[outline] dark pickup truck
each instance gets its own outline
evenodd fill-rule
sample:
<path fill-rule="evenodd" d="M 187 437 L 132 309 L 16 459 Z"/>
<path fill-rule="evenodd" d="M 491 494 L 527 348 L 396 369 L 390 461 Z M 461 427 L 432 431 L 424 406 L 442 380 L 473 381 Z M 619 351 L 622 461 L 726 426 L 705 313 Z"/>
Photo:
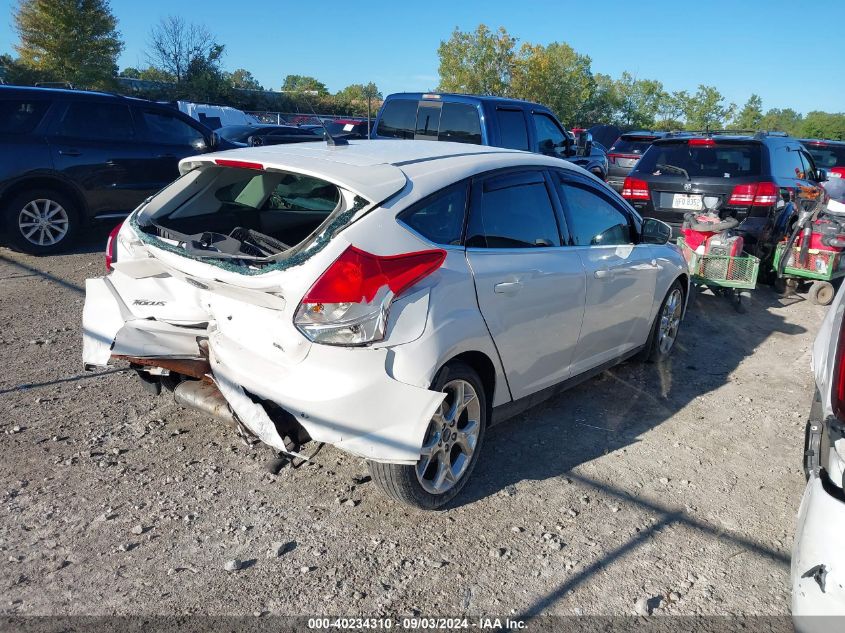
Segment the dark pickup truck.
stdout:
<path fill-rule="evenodd" d="M 607 156 L 598 144 L 594 145 L 589 134 L 580 134 L 577 143 L 547 107 L 540 104 L 492 96 L 467 95 L 444 93 L 398 93 L 387 96 L 378 114 L 371 135 L 373 139 L 396 138 L 459 142 L 494 146 L 535 152 L 558 157 L 579 165 L 603 180 L 607 177 Z"/>

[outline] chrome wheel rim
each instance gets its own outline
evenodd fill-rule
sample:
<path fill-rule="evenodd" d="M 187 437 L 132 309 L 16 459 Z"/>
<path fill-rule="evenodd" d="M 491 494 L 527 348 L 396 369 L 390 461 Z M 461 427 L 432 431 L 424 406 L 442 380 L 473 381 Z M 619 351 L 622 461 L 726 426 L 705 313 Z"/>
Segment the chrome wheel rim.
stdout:
<path fill-rule="evenodd" d="M 682 306 L 682 292 L 676 288 L 670 294 L 665 303 L 661 314 L 658 339 L 659 350 L 661 354 L 667 354 L 671 349 L 675 341 L 680 326 Z"/>
<path fill-rule="evenodd" d="M 20 232 L 26 240 L 35 245 L 42 246 L 52 246 L 61 241 L 67 234 L 69 226 L 69 218 L 66 210 L 56 201 L 48 199 L 37 199 L 29 202 L 20 210 L 18 218 L 18 226 Z"/>
<path fill-rule="evenodd" d="M 428 427 L 421 451 L 421 456 L 416 466 L 417 478 L 423 489 L 432 494 L 441 495 L 453 488 L 467 472 L 477 445 L 480 432 L 480 420 L 481 406 L 475 389 L 468 381 L 457 379 L 448 382 L 443 389 L 447 396 L 433 417 Z"/>

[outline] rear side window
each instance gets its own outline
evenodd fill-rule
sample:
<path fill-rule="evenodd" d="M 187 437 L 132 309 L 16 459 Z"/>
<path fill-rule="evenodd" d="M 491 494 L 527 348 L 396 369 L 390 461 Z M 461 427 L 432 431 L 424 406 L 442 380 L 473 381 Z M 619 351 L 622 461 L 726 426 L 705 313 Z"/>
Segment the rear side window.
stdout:
<path fill-rule="evenodd" d="M 114 141 L 134 139 L 136 135 L 132 117 L 128 107 L 120 104 L 76 101 L 69 105 L 63 117 L 57 133 L 62 136 L 87 140 L 110 140 Z"/>
<path fill-rule="evenodd" d="M 633 137 L 627 138 L 623 136 L 618 139 L 609 150 L 609 152 L 624 154 L 643 154 L 651 144 L 654 139 L 649 139 Z"/>
<path fill-rule="evenodd" d="M 152 110 L 142 110 L 142 117 L 147 129 L 149 140 L 163 144 L 195 146 L 199 142 L 204 141 L 204 137 L 199 131 L 177 117 L 170 114 Z"/>
<path fill-rule="evenodd" d="M 587 186 L 569 182 L 558 178 L 558 188 L 567 218 L 567 222 L 574 246 L 624 245 L 633 243 L 628 215 L 624 213 L 608 200 Z"/>
<path fill-rule="evenodd" d="M 408 139 L 414 138 L 418 102 L 415 100 L 401 99 L 388 100 L 384 105 L 377 130 L 377 135 L 385 137 Z"/>
<path fill-rule="evenodd" d="M 645 153 L 637 165 L 636 171 L 653 174 L 659 171 L 665 174 L 673 173 L 670 167 L 677 167 L 686 170 L 690 177 L 705 177 L 728 178 L 761 175 L 761 145 L 753 143 L 718 143 L 712 146 L 690 145 L 686 142 L 654 143 Z"/>
<path fill-rule="evenodd" d="M 438 140 L 464 143 L 481 144 L 482 140 L 480 121 L 477 108 L 470 104 L 450 102 L 445 102 L 442 107 Z"/>
<path fill-rule="evenodd" d="M 466 245 L 470 247 L 495 248 L 523 248 L 559 246 L 560 242 L 557 223 L 545 183 L 540 175 L 536 182 L 512 184 L 494 179 L 484 183 L 480 204 L 473 206 L 468 225 Z"/>
<path fill-rule="evenodd" d="M 498 109 L 496 114 L 500 132 L 502 147 L 507 148 L 521 150 L 529 150 L 527 128 L 525 122 L 524 113 L 520 110 L 510 110 Z"/>
<path fill-rule="evenodd" d="M 414 230 L 433 242 L 438 244 L 451 245 L 460 245 L 465 213 L 468 183 L 462 182 L 421 201 L 399 215 L 400 220 Z"/>
<path fill-rule="evenodd" d="M 51 102 L 42 100 L 13 99 L 0 101 L 0 134 L 24 134 L 32 132 L 41 121 Z"/>

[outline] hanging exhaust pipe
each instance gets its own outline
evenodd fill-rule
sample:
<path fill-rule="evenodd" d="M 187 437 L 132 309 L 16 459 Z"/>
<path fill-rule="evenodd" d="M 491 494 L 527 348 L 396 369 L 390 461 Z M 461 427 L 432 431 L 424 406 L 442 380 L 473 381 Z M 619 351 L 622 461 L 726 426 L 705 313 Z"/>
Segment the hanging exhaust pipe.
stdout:
<path fill-rule="evenodd" d="M 173 392 L 174 399 L 176 403 L 202 412 L 237 429 L 239 425 L 228 403 L 216 385 L 199 380 L 186 380 L 177 385 Z"/>

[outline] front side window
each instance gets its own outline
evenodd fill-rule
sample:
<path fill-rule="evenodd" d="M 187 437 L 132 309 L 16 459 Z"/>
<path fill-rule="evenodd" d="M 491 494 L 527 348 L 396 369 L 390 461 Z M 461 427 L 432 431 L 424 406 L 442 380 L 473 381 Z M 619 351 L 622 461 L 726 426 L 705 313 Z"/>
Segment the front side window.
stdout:
<path fill-rule="evenodd" d="M 534 113 L 533 116 L 538 142 L 538 149 L 540 153 L 552 156 L 560 156 L 564 154 L 566 143 L 564 134 L 557 124 L 547 115 L 539 113 Z"/>
<path fill-rule="evenodd" d="M 558 176 L 558 188 L 574 245 L 581 246 L 625 245 L 633 243 L 632 234 L 628 216 L 603 196 L 597 193 L 590 187 L 565 181 Z"/>
<path fill-rule="evenodd" d="M 417 100 L 399 99 L 388 100 L 384 105 L 376 133 L 378 136 L 395 138 L 408 139 L 414 138 L 418 104 Z"/>
<path fill-rule="evenodd" d="M 560 246 L 558 227 L 553 208 L 544 179 L 539 175 L 534 181 L 509 183 L 507 177 L 502 180 L 492 179 L 484 183 L 480 204 L 473 206 L 467 229 L 466 246 L 471 247 L 494 248 L 526 248 Z"/>
<path fill-rule="evenodd" d="M 136 135 L 132 117 L 128 106 L 121 104 L 75 101 L 68 106 L 57 133 L 61 136 L 86 140 L 104 140 L 117 141 L 134 139 Z"/>
<path fill-rule="evenodd" d="M 25 134 L 31 132 L 39 125 L 51 102 L 44 100 L 18 99 L 0 100 L 0 134 Z"/>
<path fill-rule="evenodd" d="M 179 118 L 167 113 L 151 110 L 142 110 L 142 117 L 147 129 L 149 140 L 164 144 L 193 146 L 205 140 L 201 132 Z"/>
<path fill-rule="evenodd" d="M 438 140 L 465 143 L 482 144 L 481 128 L 478 110 L 475 106 L 469 104 L 452 102 L 445 102 L 442 107 Z"/>
<path fill-rule="evenodd" d="M 464 220 L 467 195 L 467 183 L 463 182 L 452 186 L 414 205 L 398 216 L 402 222 L 434 243 L 446 245 L 455 245 L 460 244 Z"/>
<path fill-rule="evenodd" d="M 525 122 L 524 113 L 520 110 L 510 110 L 498 109 L 496 113 L 501 139 L 501 146 L 505 148 L 521 150 L 529 150 L 527 128 Z"/>

